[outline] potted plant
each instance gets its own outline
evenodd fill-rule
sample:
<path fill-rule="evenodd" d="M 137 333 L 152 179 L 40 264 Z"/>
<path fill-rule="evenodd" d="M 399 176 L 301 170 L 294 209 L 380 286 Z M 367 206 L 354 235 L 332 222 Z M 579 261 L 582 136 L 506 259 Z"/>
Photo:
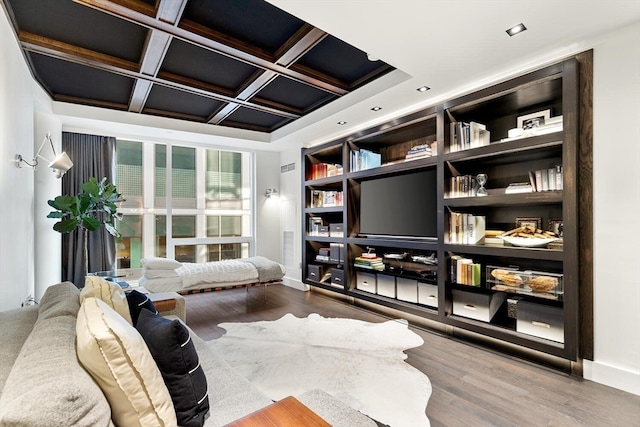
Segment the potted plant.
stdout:
<path fill-rule="evenodd" d="M 115 219 L 121 219 L 122 215 L 117 212 L 117 203 L 123 201 L 114 184 L 107 182 L 106 177 L 99 181 L 92 176 L 88 181 L 81 185 L 81 192 L 75 196 L 63 195 L 47 202 L 55 210 L 49 213 L 46 217 L 60 220 L 54 224 L 53 229 L 61 233 L 70 233 L 78 227 L 82 234 L 84 261 L 84 277 L 88 274 L 87 232 L 100 229 L 102 225 L 119 243 L 121 236 L 114 226 Z"/>

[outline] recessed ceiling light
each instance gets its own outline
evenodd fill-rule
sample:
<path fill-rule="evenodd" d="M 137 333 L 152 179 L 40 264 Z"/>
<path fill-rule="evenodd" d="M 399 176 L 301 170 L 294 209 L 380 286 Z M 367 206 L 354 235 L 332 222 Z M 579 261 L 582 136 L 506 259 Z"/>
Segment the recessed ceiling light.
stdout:
<path fill-rule="evenodd" d="M 429 90 L 430 90 L 430 88 L 426 86 L 422 86 L 416 89 L 416 90 L 420 92 L 425 92 Z"/>
<path fill-rule="evenodd" d="M 370 109 L 373 111 L 378 111 L 382 109 L 383 108 L 379 106 L 375 106 Z"/>
<path fill-rule="evenodd" d="M 513 36 L 526 30 L 527 29 L 523 23 L 520 23 L 506 30 L 506 32 L 509 36 Z"/>
<path fill-rule="evenodd" d="M 345 121 L 340 121 L 336 123 L 339 125 L 344 125 L 348 123 Z"/>
<path fill-rule="evenodd" d="M 371 54 L 367 54 L 367 59 L 370 61 L 378 61 L 379 59 L 373 55 Z"/>

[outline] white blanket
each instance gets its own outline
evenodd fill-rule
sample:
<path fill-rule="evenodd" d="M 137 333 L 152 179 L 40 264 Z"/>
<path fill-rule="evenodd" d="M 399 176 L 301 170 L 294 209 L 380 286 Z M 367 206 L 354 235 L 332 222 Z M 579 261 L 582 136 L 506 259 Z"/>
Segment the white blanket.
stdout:
<path fill-rule="evenodd" d="M 240 259 L 202 263 L 183 263 L 182 267 L 178 268 L 176 271 L 182 278 L 182 284 L 184 288 L 190 288 L 202 283 L 209 283 L 214 284 L 218 282 L 240 282 L 245 283 L 252 280 L 258 281 L 258 272 L 254 265 Z"/>

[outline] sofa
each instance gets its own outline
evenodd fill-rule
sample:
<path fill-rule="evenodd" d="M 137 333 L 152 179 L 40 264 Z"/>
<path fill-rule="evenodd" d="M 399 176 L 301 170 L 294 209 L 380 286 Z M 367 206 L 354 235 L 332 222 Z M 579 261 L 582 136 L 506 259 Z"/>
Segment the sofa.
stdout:
<path fill-rule="evenodd" d="M 82 300 L 80 290 L 69 281 L 49 286 L 38 305 L 18 308 L 0 313 L 0 389 L 0 426 L 67 426 L 178 425 L 173 415 L 160 422 L 143 419 L 139 422 L 122 421 L 120 405 L 117 410 L 110 394 L 96 377 L 91 363 L 100 356 L 88 358 L 82 347 L 95 344 L 92 338 L 87 339 L 83 331 L 88 321 L 85 311 L 97 309 L 109 314 L 116 325 L 113 329 L 129 327 L 126 313 L 120 316 L 116 313 L 119 308 L 111 303 L 119 298 L 117 289 L 107 288 L 106 295 L 95 295 Z M 274 402 L 260 392 L 216 354 L 214 349 L 185 326 L 204 374 L 208 391 L 208 405 L 206 417 L 201 418 L 205 426 L 222 426 L 267 406 Z M 320 390 L 310 390 L 296 398 L 334 426 L 376 426 L 375 422 Z M 162 396 L 164 384 L 141 383 L 134 392 L 143 391 L 146 397 L 155 393 Z M 145 359 L 143 368 L 158 371 L 153 359 Z M 134 341 L 136 350 L 147 352 L 143 341 Z M 139 397 L 129 397 L 131 405 L 139 405 L 136 410 L 141 411 Z M 165 399 L 158 406 L 170 411 L 174 408 Z M 124 379 L 138 381 L 137 374 Z M 133 339 L 139 339 L 128 330 Z"/>

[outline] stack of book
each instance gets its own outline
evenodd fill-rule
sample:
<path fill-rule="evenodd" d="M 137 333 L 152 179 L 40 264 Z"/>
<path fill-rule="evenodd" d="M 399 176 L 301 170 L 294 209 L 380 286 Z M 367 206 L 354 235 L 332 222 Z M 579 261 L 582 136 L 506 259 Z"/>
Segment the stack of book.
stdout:
<path fill-rule="evenodd" d="M 471 197 L 476 196 L 476 192 L 478 187 L 477 182 L 474 176 L 468 175 L 461 175 L 459 176 L 452 176 L 450 179 L 449 189 L 448 194 L 448 198 Z"/>
<path fill-rule="evenodd" d="M 534 192 L 563 190 L 563 165 L 556 165 L 555 167 L 533 171 L 529 171 L 530 184 Z"/>
<path fill-rule="evenodd" d="M 330 248 L 324 247 L 323 247 L 318 250 L 318 254 L 316 255 L 315 260 L 320 262 L 324 262 L 328 263 L 330 260 Z"/>
<path fill-rule="evenodd" d="M 382 271 L 384 271 L 385 267 L 384 262 L 383 264 L 383 259 L 379 257 L 374 254 L 369 253 L 365 253 L 360 256 L 355 258 L 354 262 L 354 266 L 360 268 Z"/>
<path fill-rule="evenodd" d="M 311 207 L 326 207 L 343 206 L 343 191 L 328 191 L 314 190 L 311 195 Z"/>
<path fill-rule="evenodd" d="M 411 148 L 407 153 L 404 160 L 410 160 L 429 157 L 432 156 L 432 149 L 430 144 L 421 144 L 423 145 L 418 145 Z"/>
<path fill-rule="evenodd" d="M 449 151 L 454 152 L 489 145 L 490 141 L 490 132 L 486 130 L 486 125 L 475 122 L 452 122 L 450 125 L 450 146 Z"/>
<path fill-rule="evenodd" d="M 476 244 L 483 244 L 485 236 L 485 228 L 486 218 L 483 216 L 476 216 L 472 214 L 464 213 L 450 212 L 449 231 L 449 244 L 467 244 L 471 245 Z"/>
<path fill-rule="evenodd" d="M 337 164 L 319 163 L 314 163 L 311 168 L 311 175 L 310 179 L 313 180 L 328 177 L 340 175 L 343 173 L 343 169 L 341 165 Z"/>
<path fill-rule="evenodd" d="M 452 283 L 479 287 L 481 284 L 481 264 L 472 262 L 474 260 L 457 255 L 453 255 L 451 258 L 451 268 L 450 275 Z"/>
<path fill-rule="evenodd" d="M 359 171 L 381 166 L 381 161 L 382 157 L 381 154 L 373 152 L 369 150 L 363 149 L 358 150 L 354 150 L 350 152 L 350 171 Z"/>

